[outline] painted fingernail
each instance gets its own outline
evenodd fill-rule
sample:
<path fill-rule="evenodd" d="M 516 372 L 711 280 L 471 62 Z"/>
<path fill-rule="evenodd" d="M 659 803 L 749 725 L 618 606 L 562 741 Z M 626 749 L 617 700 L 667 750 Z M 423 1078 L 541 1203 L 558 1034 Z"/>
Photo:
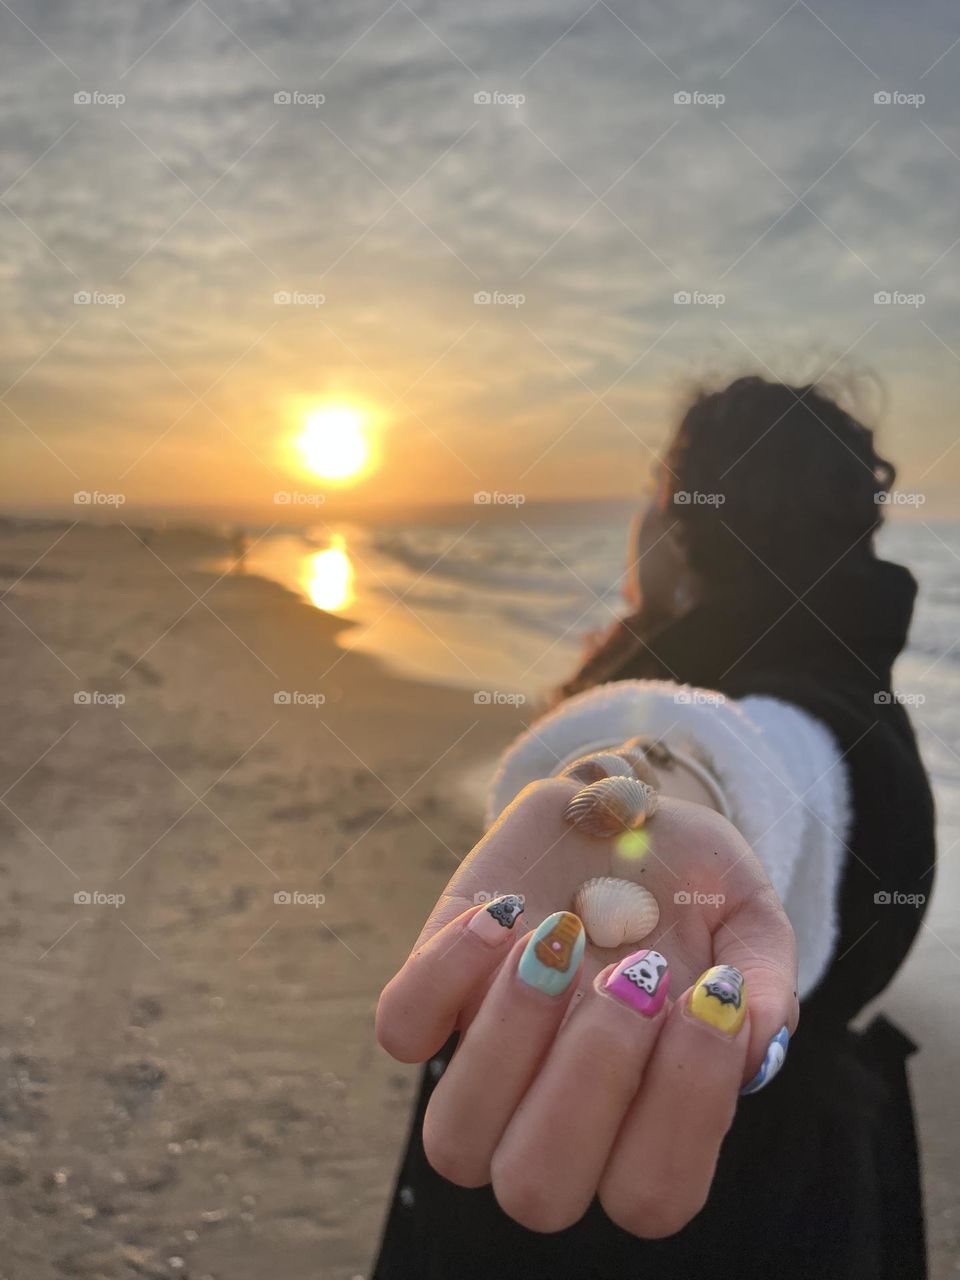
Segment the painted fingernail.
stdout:
<path fill-rule="evenodd" d="M 657 791 L 646 783 L 631 777 L 616 776 L 602 778 L 584 787 L 573 796 L 564 812 L 565 820 L 587 834 L 599 837 L 608 837 L 639 828 L 655 810 L 659 799 Z"/>
<path fill-rule="evenodd" d="M 584 950 L 585 940 L 584 930 L 580 919 L 572 913 L 560 911 L 553 914 L 543 921 L 530 937 L 519 962 L 518 975 L 523 982 L 549 995 L 559 995 L 565 990 L 576 974 Z"/>
<path fill-rule="evenodd" d="M 738 1032 L 746 1016 L 747 996 L 744 978 L 740 971 L 732 966 L 722 965 L 710 968 L 701 975 L 692 991 L 689 1001 L 689 1012 L 700 1020 L 731 1036 Z"/>
<path fill-rule="evenodd" d="M 479 939 L 491 946 L 499 946 L 509 934 L 518 918 L 524 911 L 524 900 L 518 895 L 504 895 L 493 900 L 482 910 L 475 915 L 467 927 L 468 931 L 475 934 Z"/>
<path fill-rule="evenodd" d="M 740 1090 L 740 1096 L 746 1096 L 758 1092 L 768 1084 L 779 1072 L 785 1060 L 789 1043 L 789 1035 L 788 1030 L 785 1025 L 769 1042 L 763 1061 L 757 1073 L 750 1082 Z"/>
<path fill-rule="evenodd" d="M 647 1017 L 653 1017 L 662 1007 L 667 997 L 669 984 L 669 969 L 667 960 L 658 951 L 643 949 L 625 958 L 609 977 L 604 989 Z"/>

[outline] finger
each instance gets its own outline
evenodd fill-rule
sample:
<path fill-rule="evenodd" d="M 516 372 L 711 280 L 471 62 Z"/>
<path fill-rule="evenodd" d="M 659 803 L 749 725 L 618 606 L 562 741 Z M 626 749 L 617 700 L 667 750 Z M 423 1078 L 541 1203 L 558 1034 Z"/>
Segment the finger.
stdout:
<path fill-rule="evenodd" d="M 515 939 L 514 926 L 524 910 L 522 897 L 506 894 L 483 907 L 466 911 L 415 949 L 381 994 L 376 1017 L 376 1030 L 379 1043 L 392 1056 L 403 1062 L 422 1062 L 438 1051 L 455 1029 L 459 1013 L 475 991 L 482 986 L 509 952 L 508 944 Z"/>
<path fill-rule="evenodd" d="M 734 1116 L 750 1035 L 746 992 L 741 973 L 729 966 L 717 966 L 706 971 L 670 1011 L 647 1066 L 640 1092 L 626 1117 L 599 1186 L 599 1199 L 609 1217 L 622 1228 L 644 1238 L 659 1238 L 679 1231 L 702 1207 L 708 1195 L 722 1140 Z"/>
<path fill-rule="evenodd" d="M 584 950 L 584 930 L 578 917 L 566 911 L 550 915 L 526 940 L 518 943 L 491 987 L 431 1097 L 423 1124 L 423 1147 L 432 1166 L 443 1176 L 462 1186 L 480 1186 L 490 1181 L 490 1160 L 513 1113 L 533 1079 L 559 1027 L 575 988 Z"/>
<path fill-rule="evenodd" d="M 750 1034 L 742 1083 L 746 1092 L 755 1092 L 771 1081 L 783 1064 L 789 1040 L 799 1021 L 796 944 L 792 928 L 775 893 L 771 890 L 753 894 L 740 904 L 714 935 L 714 953 L 718 962 L 738 969 L 744 976 L 750 1004 Z"/>
<path fill-rule="evenodd" d="M 494 1155 L 491 1168 L 494 1193 L 502 1209 L 526 1228 L 541 1232 L 560 1230 L 578 1221 L 590 1205 L 625 1114 L 639 1088 L 645 1066 L 666 1016 L 664 1008 L 670 983 L 666 958 L 645 948 L 604 971 L 562 1027 L 538 1075 L 511 1120 Z"/>

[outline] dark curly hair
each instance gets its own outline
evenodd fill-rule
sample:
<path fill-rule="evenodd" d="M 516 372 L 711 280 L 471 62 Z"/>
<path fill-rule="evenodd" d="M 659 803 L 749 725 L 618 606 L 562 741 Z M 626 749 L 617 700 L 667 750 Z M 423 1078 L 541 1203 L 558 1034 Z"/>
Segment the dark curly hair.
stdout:
<path fill-rule="evenodd" d="M 873 558 L 873 534 L 882 522 L 886 497 L 895 481 L 895 468 L 875 451 L 872 431 L 847 412 L 820 384 L 793 386 L 744 375 L 720 390 L 698 392 L 685 412 L 664 456 L 656 502 L 680 525 L 682 546 L 689 565 L 700 575 L 706 594 L 728 598 L 734 608 L 776 578 L 787 593 L 804 593 L 839 563 Z M 620 675 L 650 637 L 652 620 L 641 611 L 619 621 L 557 693 L 560 698 Z"/>
<path fill-rule="evenodd" d="M 698 394 L 687 410 L 665 455 L 661 501 L 673 501 L 673 515 L 681 524 L 687 560 L 709 583 L 726 584 L 752 574 L 760 561 L 796 590 L 803 590 L 855 544 L 870 547 L 869 535 L 881 524 L 885 498 L 895 480 L 895 468 L 875 452 L 872 432 L 814 384 L 794 387 L 750 375 L 736 379 L 723 390 Z"/>

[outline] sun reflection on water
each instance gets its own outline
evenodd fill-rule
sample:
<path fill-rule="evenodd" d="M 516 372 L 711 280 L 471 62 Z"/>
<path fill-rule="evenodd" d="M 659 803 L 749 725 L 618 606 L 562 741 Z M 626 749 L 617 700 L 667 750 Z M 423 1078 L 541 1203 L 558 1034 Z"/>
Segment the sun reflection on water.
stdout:
<path fill-rule="evenodd" d="M 326 611 L 335 612 L 348 608 L 355 600 L 353 567 L 342 535 L 334 534 L 327 548 L 312 553 L 304 558 L 301 584 L 310 601 L 318 608 Z"/>

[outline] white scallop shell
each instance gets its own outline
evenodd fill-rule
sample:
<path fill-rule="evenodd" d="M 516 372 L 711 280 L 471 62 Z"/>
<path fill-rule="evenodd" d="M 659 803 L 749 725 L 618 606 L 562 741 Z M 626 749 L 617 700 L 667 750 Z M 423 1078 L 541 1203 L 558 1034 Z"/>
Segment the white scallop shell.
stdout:
<path fill-rule="evenodd" d="M 608 877 L 597 877 L 584 882 L 575 895 L 573 909 L 582 921 L 589 939 L 598 947 L 609 948 L 641 941 L 657 927 L 660 915 L 658 903 L 652 893 L 634 882 Z"/>

